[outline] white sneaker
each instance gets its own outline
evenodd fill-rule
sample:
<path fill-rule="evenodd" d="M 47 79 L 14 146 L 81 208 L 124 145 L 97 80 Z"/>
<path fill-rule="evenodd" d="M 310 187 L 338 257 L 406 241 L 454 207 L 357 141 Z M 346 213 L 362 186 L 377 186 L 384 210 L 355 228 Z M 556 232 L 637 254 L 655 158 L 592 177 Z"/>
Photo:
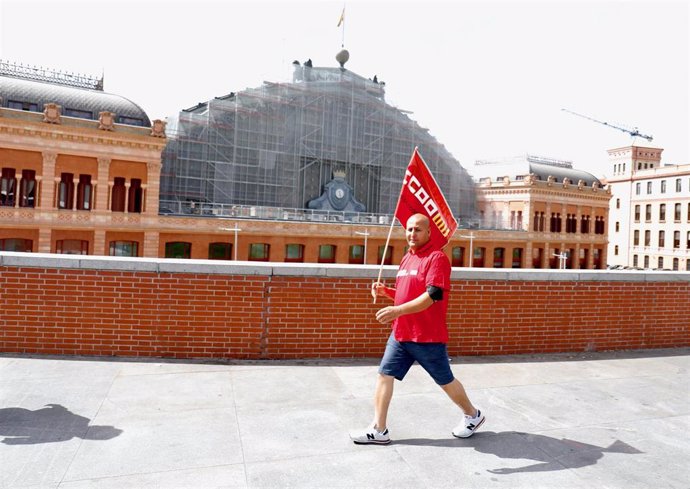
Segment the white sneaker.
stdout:
<path fill-rule="evenodd" d="M 367 429 L 349 433 L 354 444 L 374 444 L 385 445 L 391 442 L 388 429 L 386 428 L 383 432 L 379 432 L 372 423 Z"/>
<path fill-rule="evenodd" d="M 475 417 L 471 417 L 467 415 L 464 416 L 463 422 L 456 427 L 452 432 L 453 436 L 460 438 L 467 438 L 473 435 L 476 430 L 485 422 L 485 416 L 478 409 Z"/>

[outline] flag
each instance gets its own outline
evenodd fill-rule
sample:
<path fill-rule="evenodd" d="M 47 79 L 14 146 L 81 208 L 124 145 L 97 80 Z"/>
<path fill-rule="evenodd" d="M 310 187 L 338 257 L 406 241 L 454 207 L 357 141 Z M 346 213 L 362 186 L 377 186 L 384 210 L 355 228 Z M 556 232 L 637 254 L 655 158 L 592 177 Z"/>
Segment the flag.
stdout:
<path fill-rule="evenodd" d="M 447 245 L 457 228 L 457 223 L 449 206 L 435 180 L 416 148 L 415 149 L 404 176 L 400 195 L 395 212 L 395 216 L 404 227 L 408 219 L 415 214 L 423 214 L 429 218 L 431 234 L 430 240 L 435 248 L 440 249 Z"/>
<path fill-rule="evenodd" d="M 343 9 L 337 25 L 337 27 L 339 27 L 344 23 L 345 17 L 345 6 Z"/>

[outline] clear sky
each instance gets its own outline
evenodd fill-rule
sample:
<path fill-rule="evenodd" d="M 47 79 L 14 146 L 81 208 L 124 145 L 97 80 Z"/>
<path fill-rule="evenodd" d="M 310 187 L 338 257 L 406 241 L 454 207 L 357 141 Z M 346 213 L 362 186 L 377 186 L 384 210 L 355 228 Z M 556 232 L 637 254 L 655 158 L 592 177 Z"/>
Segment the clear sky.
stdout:
<path fill-rule="evenodd" d="M 312 59 L 315 66 L 337 66 L 334 56 L 340 50 L 344 31 L 336 26 L 345 5 L 344 43 L 351 55 L 346 67 L 363 76 L 385 81 L 388 102 L 412 113 L 411 117 L 433 134 L 472 174 L 474 161 L 529 153 L 573 161 L 575 167 L 602 177 L 609 172 L 606 150 L 632 144 L 630 135 L 561 111 L 565 108 L 613 124 L 637 127 L 641 133 L 653 135 L 653 143 L 638 139 L 637 144 L 664 148 L 662 162 L 689 164 L 690 60 L 690 10 L 686 1 L 491 1 L 329 1 L 141 0 L 0 0 L 0 59 L 90 75 L 105 74 L 105 90 L 126 97 L 140 105 L 152 119 L 163 118 L 202 101 L 269 81 L 290 81 L 293 60 Z"/>

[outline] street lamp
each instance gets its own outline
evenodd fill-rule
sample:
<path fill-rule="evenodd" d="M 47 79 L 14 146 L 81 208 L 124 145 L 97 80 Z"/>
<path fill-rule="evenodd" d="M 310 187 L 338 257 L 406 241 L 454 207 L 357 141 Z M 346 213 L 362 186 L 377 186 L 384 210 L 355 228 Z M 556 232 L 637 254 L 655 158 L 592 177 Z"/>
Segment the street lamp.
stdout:
<path fill-rule="evenodd" d="M 472 232 L 468 235 L 462 235 L 458 237 L 465 238 L 469 238 L 470 240 L 470 250 L 469 265 L 470 269 L 473 265 L 473 257 L 474 253 L 473 242 L 475 236 L 473 232 Z"/>
<path fill-rule="evenodd" d="M 237 250 L 238 232 L 243 230 L 239 228 L 238 227 L 237 223 L 235 223 L 233 228 L 220 228 L 221 230 L 228 231 L 234 231 L 234 261 L 237 261 Z"/>
<path fill-rule="evenodd" d="M 363 264 L 366 264 L 367 250 L 367 241 L 368 237 L 370 234 L 366 230 L 362 232 L 358 231 L 355 231 L 355 234 L 364 236 L 364 257 Z"/>

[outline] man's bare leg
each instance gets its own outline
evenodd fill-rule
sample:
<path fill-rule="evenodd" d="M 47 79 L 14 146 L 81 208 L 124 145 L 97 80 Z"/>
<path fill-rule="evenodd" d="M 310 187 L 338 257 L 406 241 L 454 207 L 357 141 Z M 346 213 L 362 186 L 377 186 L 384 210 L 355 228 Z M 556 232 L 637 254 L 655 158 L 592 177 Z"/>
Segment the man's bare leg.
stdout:
<path fill-rule="evenodd" d="M 377 379 L 374 401 L 375 413 L 375 427 L 379 432 L 383 432 L 387 427 L 387 415 L 394 388 L 394 377 L 379 373 Z"/>

